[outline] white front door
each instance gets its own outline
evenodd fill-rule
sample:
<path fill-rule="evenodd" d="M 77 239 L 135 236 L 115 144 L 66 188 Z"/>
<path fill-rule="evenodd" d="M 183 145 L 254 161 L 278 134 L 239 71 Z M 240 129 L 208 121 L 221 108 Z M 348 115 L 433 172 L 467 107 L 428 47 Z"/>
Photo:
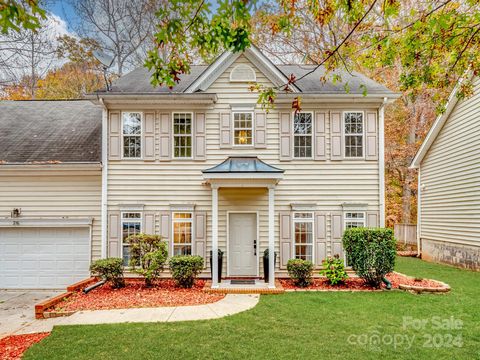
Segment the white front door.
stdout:
<path fill-rule="evenodd" d="M 257 255 L 256 253 L 258 249 L 257 228 L 257 213 L 229 213 L 229 242 L 228 251 L 229 273 L 230 276 L 257 276 Z"/>

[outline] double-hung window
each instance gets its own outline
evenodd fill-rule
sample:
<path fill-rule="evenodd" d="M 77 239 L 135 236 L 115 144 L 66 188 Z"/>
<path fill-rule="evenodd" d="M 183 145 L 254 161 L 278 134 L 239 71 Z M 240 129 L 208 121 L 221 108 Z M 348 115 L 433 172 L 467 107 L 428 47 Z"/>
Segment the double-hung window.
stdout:
<path fill-rule="evenodd" d="M 126 240 L 129 236 L 141 233 L 142 229 L 142 214 L 139 212 L 124 212 L 121 217 L 122 237 L 122 251 L 123 265 L 128 267 L 130 258 L 130 245 Z"/>
<path fill-rule="evenodd" d="M 305 112 L 299 112 L 294 114 L 293 132 L 294 140 L 294 158 L 312 158 L 313 130 L 313 114 Z"/>
<path fill-rule="evenodd" d="M 188 212 L 173 212 L 173 255 L 192 255 L 192 241 L 193 219 L 192 213 Z"/>
<path fill-rule="evenodd" d="M 344 112 L 344 117 L 345 156 L 345 158 L 354 158 L 363 157 L 364 147 L 364 131 L 363 112 Z"/>
<path fill-rule="evenodd" d="M 192 113 L 173 113 L 173 136 L 174 158 L 187 158 L 187 159 L 192 157 Z"/>
<path fill-rule="evenodd" d="M 233 112 L 234 128 L 234 145 L 253 145 L 253 112 Z"/>
<path fill-rule="evenodd" d="M 346 212 L 344 218 L 345 229 L 363 227 L 367 226 L 366 225 L 365 212 Z"/>
<path fill-rule="evenodd" d="M 141 158 L 142 154 L 141 148 L 142 128 L 142 113 L 138 112 L 123 112 L 122 115 L 122 125 L 123 147 L 123 158 Z"/>
<path fill-rule="evenodd" d="M 295 258 L 300 259 L 306 260 L 313 261 L 313 243 L 314 233 L 313 235 L 314 220 L 313 213 L 309 212 L 295 212 L 293 215 L 294 237 L 294 250 Z"/>

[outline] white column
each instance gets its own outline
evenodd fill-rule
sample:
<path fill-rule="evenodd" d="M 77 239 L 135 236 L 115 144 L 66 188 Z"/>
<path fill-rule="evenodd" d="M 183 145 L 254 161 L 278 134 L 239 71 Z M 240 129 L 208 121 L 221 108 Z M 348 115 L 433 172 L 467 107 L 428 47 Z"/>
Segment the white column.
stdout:
<path fill-rule="evenodd" d="M 275 190 L 273 185 L 268 188 L 268 229 L 269 251 L 269 288 L 275 288 L 275 268 L 274 241 L 275 237 L 274 230 L 274 202 Z"/>
<path fill-rule="evenodd" d="M 102 179 L 101 204 L 101 258 L 107 258 L 107 232 L 108 212 L 107 193 L 108 185 L 107 181 L 108 177 L 108 158 L 107 154 L 108 140 L 108 110 L 106 107 L 102 98 L 100 98 L 100 102 L 103 106 L 102 117 Z"/>
<path fill-rule="evenodd" d="M 379 206 L 380 210 L 379 215 L 379 227 L 385 227 L 385 155 L 384 124 L 384 109 L 388 99 L 384 98 L 383 104 L 381 106 L 379 110 L 379 125 L 378 129 L 379 133 L 379 147 L 378 151 L 379 155 Z"/>
<path fill-rule="evenodd" d="M 212 274 L 212 288 L 219 288 L 218 281 L 218 189 L 217 185 L 212 185 L 212 270 L 211 268 Z"/>

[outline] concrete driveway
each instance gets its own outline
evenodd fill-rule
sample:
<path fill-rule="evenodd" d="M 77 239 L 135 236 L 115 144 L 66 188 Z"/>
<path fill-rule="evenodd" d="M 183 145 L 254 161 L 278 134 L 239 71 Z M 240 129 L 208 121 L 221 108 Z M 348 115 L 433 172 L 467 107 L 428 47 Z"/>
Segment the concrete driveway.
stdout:
<path fill-rule="evenodd" d="M 2 338 L 13 333 L 30 324 L 35 320 L 34 305 L 63 292 L 60 290 L 0 290 L 0 338 Z"/>

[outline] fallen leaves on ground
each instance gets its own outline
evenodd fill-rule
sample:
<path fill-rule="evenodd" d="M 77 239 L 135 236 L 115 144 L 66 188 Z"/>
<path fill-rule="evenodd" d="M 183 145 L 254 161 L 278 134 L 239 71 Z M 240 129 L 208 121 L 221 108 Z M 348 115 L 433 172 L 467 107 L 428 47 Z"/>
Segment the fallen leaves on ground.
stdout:
<path fill-rule="evenodd" d="M 19 335 L 13 335 L 0 339 L 0 360 L 14 360 L 21 359 L 23 354 L 29 347 L 38 342 L 50 334 L 48 331 L 43 333 L 39 333 Z"/>

